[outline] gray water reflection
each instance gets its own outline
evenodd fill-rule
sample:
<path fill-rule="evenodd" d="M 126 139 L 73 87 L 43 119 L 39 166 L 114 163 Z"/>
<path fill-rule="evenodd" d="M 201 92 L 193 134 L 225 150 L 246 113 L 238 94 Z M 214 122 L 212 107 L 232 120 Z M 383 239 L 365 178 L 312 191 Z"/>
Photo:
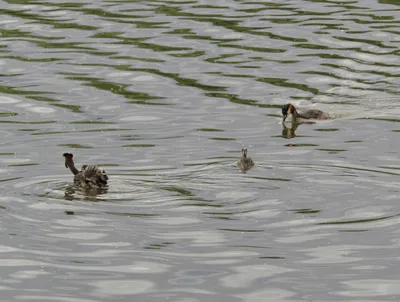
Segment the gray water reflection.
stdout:
<path fill-rule="evenodd" d="M 2 0 L 0 7 L 2 16 L 0 30 L 0 105 L 1 141 L 0 160 L 1 300 L 8 301 L 250 301 L 398 301 L 398 205 L 400 167 L 398 163 L 399 104 L 399 26 L 400 8 L 397 1 L 284 1 L 250 2 L 225 0 L 214 4 L 204 1 L 114 1 L 80 2 Z M 74 187 L 70 171 L 64 167 L 62 153 L 74 152 L 78 166 L 96 163 L 106 168 L 111 179 L 107 190 L 90 194 Z M 335 119 L 304 125 L 281 125 L 281 106 L 289 101 L 297 106 L 317 108 L 328 112 Z M 256 166 L 242 174 L 235 165 L 242 147 L 248 148 Z"/>

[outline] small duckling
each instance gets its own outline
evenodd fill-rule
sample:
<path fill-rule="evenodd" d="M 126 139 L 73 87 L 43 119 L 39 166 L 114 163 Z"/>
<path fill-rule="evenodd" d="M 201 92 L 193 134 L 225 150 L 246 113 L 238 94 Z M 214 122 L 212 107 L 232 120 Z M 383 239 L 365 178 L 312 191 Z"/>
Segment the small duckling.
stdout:
<path fill-rule="evenodd" d="M 286 119 L 289 115 L 292 115 L 292 122 L 295 123 L 307 122 L 306 120 L 314 119 L 321 120 L 329 119 L 330 117 L 328 114 L 320 110 L 314 109 L 309 109 L 299 112 L 295 109 L 294 105 L 290 104 L 285 104 L 282 109 L 283 120 L 282 123 L 284 123 Z"/>
<path fill-rule="evenodd" d="M 247 150 L 246 148 L 242 148 L 241 153 L 242 151 L 242 157 L 237 161 L 237 165 L 242 171 L 246 171 L 250 169 L 254 166 L 254 164 L 253 160 L 249 157 L 247 157 Z"/>

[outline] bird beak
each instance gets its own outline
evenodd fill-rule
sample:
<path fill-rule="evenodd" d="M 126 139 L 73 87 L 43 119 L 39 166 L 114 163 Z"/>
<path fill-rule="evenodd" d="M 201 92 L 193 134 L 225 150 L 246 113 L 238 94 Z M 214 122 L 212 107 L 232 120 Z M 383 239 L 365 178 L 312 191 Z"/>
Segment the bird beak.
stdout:
<path fill-rule="evenodd" d="M 284 123 L 287 117 L 287 114 L 283 116 L 283 120 L 282 123 Z"/>
<path fill-rule="evenodd" d="M 65 167 L 68 168 L 68 165 L 66 161 L 65 163 Z"/>

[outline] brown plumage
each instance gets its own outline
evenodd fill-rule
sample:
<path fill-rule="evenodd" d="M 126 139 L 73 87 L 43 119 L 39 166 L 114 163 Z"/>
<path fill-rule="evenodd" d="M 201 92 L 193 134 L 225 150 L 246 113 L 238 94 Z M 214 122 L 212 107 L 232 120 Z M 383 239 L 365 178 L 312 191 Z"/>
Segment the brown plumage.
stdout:
<path fill-rule="evenodd" d="M 102 187 L 107 185 L 108 177 L 105 170 L 100 167 L 93 165 L 83 165 L 80 171 L 76 168 L 74 162 L 73 158 L 73 154 L 69 153 L 64 153 L 63 155 L 65 159 L 65 167 L 70 169 L 74 176 L 74 183 L 78 186 L 90 188 L 91 187 Z"/>
<path fill-rule="evenodd" d="M 242 171 L 246 171 L 250 169 L 254 166 L 254 164 L 253 160 L 249 157 L 247 157 L 247 150 L 246 148 L 242 148 L 242 157 L 237 161 L 237 165 Z"/>
<path fill-rule="evenodd" d="M 309 109 L 299 112 L 295 109 L 294 105 L 290 104 L 285 104 L 282 109 L 283 121 L 284 122 L 289 115 L 292 115 L 292 122 L 301 122 L 302 119 L 308 120 L 310 119 L 314 119 L 323 120 L 331 118 L 328 114 L 320 110 L 314 109 Z"/>

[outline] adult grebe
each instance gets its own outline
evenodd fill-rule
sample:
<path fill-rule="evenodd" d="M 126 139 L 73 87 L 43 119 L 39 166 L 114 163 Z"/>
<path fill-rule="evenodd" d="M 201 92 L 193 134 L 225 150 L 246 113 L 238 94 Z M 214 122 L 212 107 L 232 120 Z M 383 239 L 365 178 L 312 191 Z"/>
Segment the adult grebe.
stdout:
<path fill-rule="evenodd" d="M 323 120 L 328 119 L 330 118 L 328 114 L 320 110 L 314 109 L 309 109 L 299 112 L 295 109 L 294 105 L 290 104 L 285 104 L 282 109 L 283 120 L 282 122 L 284 123 L 286 119 L 289 115 L 292 115 L 292 122 L 294 123 L 298 122 L 296 123 L 302 122 L 302 120 L 307 120 L 312 119 Z"/>

